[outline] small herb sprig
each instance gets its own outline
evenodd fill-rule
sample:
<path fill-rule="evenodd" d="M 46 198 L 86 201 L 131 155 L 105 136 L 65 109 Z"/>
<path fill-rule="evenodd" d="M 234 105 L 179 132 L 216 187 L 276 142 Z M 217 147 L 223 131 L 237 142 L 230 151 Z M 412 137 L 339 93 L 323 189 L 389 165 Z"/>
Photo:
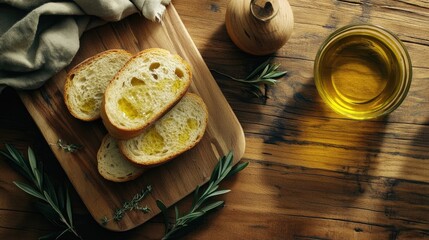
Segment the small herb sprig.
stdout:
<path fill-rule="evenodd" d="M 245 84 L 247 86 L 244 90 L 250 93 L 256 97 L 265 99 L 269 97 L 267 95 L 267 90 L 268 86 L 276 84 L 278 79 L 286 75 L 288 71 L 279 71 L 280 64 L 272 64 L 270 58 L 264 62 L 254 69 L 248 76 L 244 78 L 240 78 L 234 77 L 216 70 L 212 69 L 212 71 L 227 77 L 235 81 Z M 261 84 L 264 88 L 264 93 L 261 89 Z"/>
<path fill-rule="evenodd" d="M 67 152 L 73 153 L 74 152 L 82 148 L 82 146 L 77 144 L 68 144 L 61 139 L 58 139 L 57 143 L 54 145 L 56 145 L 61 149 Z"/>
<path fill-rule="evenodd" d="M 41 163 L 37 161 L 32 149 L 28 147 L 28 160 L 26 160 L 20 152 L 14 147 L 8 144 L 5 144 L 6 150 L 0 150 L 0 154 L 6 157 L 10 164 L 26 178 L 32 184 L 28 184 L 23 182 L 13 182 L 18 188 L 40 200 L 41 201 L 36 202 L 36 206 L 43 215 L 54 224 L 63 229 L 58 232 L 54 232 L 40 238 L 40 239 L 59 238 L 69 231 L 81 240 L 81 236 L 77 233 L 73 224 L 71 201 L 67 187 L 54 186 L 52 182 L 42 168 Z"/>
<path fill-rule="evenodd" d="M 208 186 L 204 192 L 200 191 L 200 186 L 197 186 L 194 192 L 192 205 L 190 210 L 185 215 L 180 215 L 177 205 L 174 207 L 175 211 L 175 219 L 174 223 L 170 223 L 168 220 L 167 206 L 160 200 L 156 201 L 158 207 L 161 211 L 163 215 L 165 224 L 165 236 L 161 239 L 172 239 L 186 233 L 192 226 L 192 224 L 197 222 L 208 212 L 219 207 L 224 205 L 224 201 L 216 201 L 208 204 L 206 203 L 210 198 L 230 192 L 230 190 L 218 190 L 220 182 L 228 177 L 233 175 L 242 170 L 248 165 L 248 162 L 239 164 L 233 167 L 233 153 L 229 152 L 226 156 L 221 157 L 213 171 L 210 179 L 208 183 Z"/>
<path fill-rule="evenodd" d="M 131 201 L 127 201 L 123 203 L 122 207 L 115 210 L 113 214 L 112 218 L 104 217 L 101 220 L 102 225 L 105 225 L 112 220 L 116 221 L 117 222 L 121 221 L 127 211 L 130 211 L 135 210 L 140 211 L 144 213 L 149 213 L 151 210 L 148 206 L 142 207 L 138 204 L 152 191 L 152 189 L 151 185 L 149 185 L 139 193 L 136 194 Z"/>

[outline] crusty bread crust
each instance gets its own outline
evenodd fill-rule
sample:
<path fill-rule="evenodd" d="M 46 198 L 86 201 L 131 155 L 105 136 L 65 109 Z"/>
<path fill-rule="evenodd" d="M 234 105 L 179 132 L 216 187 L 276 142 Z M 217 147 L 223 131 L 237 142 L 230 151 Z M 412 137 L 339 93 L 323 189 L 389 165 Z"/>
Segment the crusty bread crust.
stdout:
<path fill-rule="evenodd" d="M 166 152 L 157 153 L 153 155 L 146 155 L 139 149 L 133 149 L 133 146 L 140 145 L 140 149 L 143 142 L 142 136 L 150 134 L 147 132 L 158 127 L 157 124 L 163 124 L 162 122 L 173 116 L 174 116 L 174 111 L 182 111 L 177 108 L 181 107 L 182 102 L 180 102 L 152 126 L 154 127 L 149 129 L 141 135 L 129 140 L 119 140 L 118 143 L 119 148 L 125 158 L 134 163 L 146 168 L 153 167 L 163 164 L 194 147 L 202 138 L 205 132 L 208 122 L 208 111 L 206 106 L 202 99 L 197 95 L 192 93 L 188 93 L 181 99 L 184 101 L 192 102 L 193 106 L 197 106 L 193 109 L 197 112 L 185 112 L 186 117 L 182 119 L 186 123 L 189 118 L 197 117 L 196 120 L 200 120 L 198 128 L 190 134 L 195 134 L 195 138 L 188 141 L 183 144 L 178 142 L 174 141 L 174 146 L 169 146 Z M 177 131 L 177 129 L 171 129 L 168 131 Z M 184 135 L 184 132 L 179 132 L 179 135 Z M 175 124 L 175 128 L 180 126 Z M 171 149 L 175 149 L 172 153 Z"/>
<path fill-rule="evenodd" d="M 135 55 L 121 49 L 113 49 L 105 51 L 85 60 L 76 66 L 68 73 L 64 88 L 64 100 L 69 111 L 74 117 L 86 121 L 92 121 L 101 116 L 104 125 L 109 133 L 103 139 L 97 154 L 97 167 L 101 176 L 110 181 L 119 182 L 129 181 L 141 176 L 146 169 L 165 163 L 192 148 L 203 138 L 208 122 L 208 110 L 203 100 L 198 95 L 188 92 L 192 79 L 191 67 L 189 63 L 176 54 L 160 48 L 151 48 L 142 51 Z M 92 95 L 97 95 L 98 113 L 90 116 L 76 110 L 76 102 L 92 99 Z M 137 148 L 132 148 L 129 144 L 140 145 L 142 141 L 144 147 L 142 152 Z M 157 137 L 162 143 L 160 148 L 156 145 Z M 95 88 L 90 84 L 103 82 Z M 147 138 L 150 131 L 154 134 L 151 138 Z"/>
<path fill-rule="evenodd" d="M 86 59 L 77 65 L 68 72 L 65 83 L 64 88 L 64 100 L 67 108 L 72 115 L 76 118 L 85 121 L 92 121 L 100 118 L 100 109 L 99 107 L 95 110 L 87 114 L 83 114 L 79 109 L 79 108 L 76 104 L 77 101 L 72 93 L 71 94 L 72 90 L 76 90 L 75 87 L 74 76 L 82 71 L 92 64 L 94 64 L 104 58 L 111 57 L 113 54 L 117 59 L 121 58 L 121 63 L 131 58 L 132 54 L 122 49 L 110 49 L 97 54 L 91 57 Z M 94 93 L 90 93 L 94 95 L 99 94 L 103 94 L 105 89 L 100 90 L 102 92 Z M 124 65 L 118 63 L 118 69 Z M 110 81 L 112 79 L 105 79 L 106 81 L 105 85 L 107 86 L 107 81 Z M 105 67 L 111 68 L 111 65 Z M 104 71 L 101 68 L 100 71 Z"/>
<path fill-rule="evenodd" d="M 123 140 L 135 137 L 142 133 L 145 129 L 151 125 L 160 118 L 174 106 L 186 93 L 191 83 L 192 77 L 190 64 L 176 54 L 171 54 L 168 50 L 157 48 L 151 48 L 142 51 L 133 56 L 125 65 L 122 69 L 119 70 L 107 87 L 104 95 L 100 113 L 104 124 L 110 135 L 117 139 Z M 158 62 L 157 56 L 161 59 L 168 59 L 168 61 L 159 63 L 162 67 L 163 64 L 174 64 L 180 67 L 183 75 L 180 84 L 182 84 L 175 94 L 174 98 L 165 100 L 164 98 L 160 98 L 164 103 L 156 109 L 153 109 L 152 115 L 147 119 L 137 123 L 138 124 L 121 124 L 115 119 L 124 115 L 117 112 L 118 99 L 113 96 L 124 87 L 124 83 L 132 82 L 135 77 L 134 76 L 149 75 L 148 79 L 144 79 L 144 80 L 156 82 L 155 78 L 151 78 L 149 69 L 138 69 L 138 73 L 135 69 L 136 65 L 140 65 L 144 58 L 149 57 L 147 56 L 154 57 L 153 61 Z M 143 106 L 133 106 L 138 108 L 145 107 Z M 123 97 L 128 94 L 122 94 Z M 122 83 L 122 85 L 117 84 Z"/>
<path fill-rule="evenodd" d="M 145 169 L 131 163 L 124 157 L 122 155 L 117 145 L 117 142 L 111 136 L 107 134 L 103 139 L 99 149 L 97 153 L 97 169 L 101 176 L 107 180 L 115 182 L 124 182 L 133 180 L 139 177 L 144 173 Z"/>

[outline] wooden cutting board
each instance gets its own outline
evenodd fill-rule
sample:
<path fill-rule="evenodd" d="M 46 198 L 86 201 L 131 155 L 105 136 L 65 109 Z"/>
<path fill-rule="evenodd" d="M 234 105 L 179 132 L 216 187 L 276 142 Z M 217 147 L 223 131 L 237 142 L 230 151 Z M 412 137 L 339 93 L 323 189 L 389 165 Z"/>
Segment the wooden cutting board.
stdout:
<path fill-rule="evenodd" d="M 146 205 L 153 210 L 147 214 L 133 211 L 127 212 L 123 219 L 118 223 L 111 221 L 104 227 L 116 231 L 123 231 L 131 229 L 145 222 L 160 212 L 156 205 L 155 200 L 160 198 L 168 207 L 193 191 L 197 185 L 201 185 L 207 182 L 213 169 L 219 158 L 231 150 L 235 153 L 234 163 L 237 163 L 244 153 L 245 145 L 244 133 L 237 119 L 216 83 L 173 6 L 169 5 L 162 23 L 153 23 L 136 14 L 119 22 L 108 24 L 84 33 L 82 37 L 80 50 L 71 64 L 52 78 L 41 88 L 37 90 L 19 93 L 24 104 L 43 134 L 47 142 L 52 146 L 52 150 L 88 209 L 97 222 L 101 223 L 103 217 L 111 218 L 114 211 L 148 185 L 152 186 L 153 190 L 151 194 L 140 203 Z M 201 142 L 194 148 L 166 164 L 149 170 L 141 177 L 133 181 L 125 183 L 113 183 L 102 178 L 97 172 L 96 154 L 106 131 L 100 120 L 88 123 L 73 118 L 67 110 L 63 100 L 63 87 L 67 72 L 74 66 L 85 59 L 107 49 L 122 48 L 134 53 L 150 47 L 161 47 L 181 56 L 191 64 L 193 72 L 193 82 L 189 91 L 199 94 L 207 105 L 209 112 L 209 120 L 206 132 Z M 85 146 L 76 152 L 70 153 L 60 149 L 55 144 L 59 140 Z"/>

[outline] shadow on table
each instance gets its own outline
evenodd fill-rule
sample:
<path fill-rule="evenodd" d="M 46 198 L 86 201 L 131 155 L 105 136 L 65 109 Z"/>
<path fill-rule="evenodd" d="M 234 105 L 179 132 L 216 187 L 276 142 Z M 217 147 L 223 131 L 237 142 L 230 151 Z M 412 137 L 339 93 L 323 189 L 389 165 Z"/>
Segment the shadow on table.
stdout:
<path fill-rule="evenodd" d="M 375 160 L 378 156 L 383 141 L 386 119 L 367 121 L 357 121 L 344 118 L 332 112 L 320 98 L 314 85 L 311 61 L 296 59 L 290 59 L 285 56 L 275 58 L 288 71 L 288 75 L 268 91 L 269 98 L 265 104 L 252 100 L 245 99 L 241 96 L 235 96 L 223 88 L 230 87 L 221 81 L 220 85 L 242 124 L 248 140 L 262 142 L 261 152 L 252 154 L 255 158 L 252 163 L 263 169 L 264 187 L 268 189 L 272 188 L 276 189 L 276 194 L 266 194 L 262 202 L 276 206 L 268 209 L 280 209 L 279 218 L 291 215 L 297 216 L 288 220 L 286 229 L 287 233 L 296 234 L 301 233 L 302 236 L 317 235 L 325 236 L 321 232 L 317 232 L 317 227 L 329 223 L 338 224 L 354 219 L 355 208 L 365 208 L 359 202 L 369 190 L 370 170 L 377 168 Z M 304 219 L 308 224 L 297 224 Z M 290 232 L 287 228 L 294 228 Z"/>
<path fill-rule="evenodd" d="M 378 167 L 375 161 L 382 145 L 387 118 L 368 121 L 357 121 L 344 118 L 332 112 L 320 98 L 315 87 L 312 73 L 313 61 L 285 56 L 276 56 L 275 61 L 288 71 L 287 75 L 274 86 L 269 89 L 267 102 L 263 102 L 245 97 L 238 90 L 240 85 L 214 73 L 215 78 L 242 125 L 246 135 L 247 147 L 245 155 L 251 162 L 251 167 L 259 169 L 256 177 L 262 178 L 263 183 L 259 183 L 257 179 L 247 179 L 254 185 L 261 184 L 260 189 L 266 189 L 264 193 L 253 201 L 246 203 L 243 198 L 243 204 L 254 205 L 266 211 L 263 218 L 275 218 L 277 222 L 287 225 L 281 228 L 286 239 L 297 237 L 326 237 L 326 230 L 323 226 L 335 228 L 338 223 L 352 228 L 352 233 L 358 232 L 365 227 L 353 225 L 352 221 L 366 221 L 359 218 L 359 209 L 367 207 L 362 202 L 370 188 L 371 170 Z M 213 38 L 214 46 L 223 45 L 218 49 L 211 46 L 200 50 L 203 57 L 210 59 L 209 66 L 213 65 L 228 70 L 233 66 L 237 71 L 233 74 L 244 76 L 255 66 L 266 59 L 240 53 L 228 39 L 222 39 L 226 36 L 224 28 L 219 28 Z M 265 228 L 254 229 L 255 233 L 262 229 L 272 233 L 279 234 L 276 224 L 267 223 L 261 223 Z M 249 218 L 245 220 L 251 225 L 260 222 L 260 218 L 251 213 L 242 213 Z M 340 236 L 351 239 L 355 236 L 340 234 Z M 228 51 L 235 57 L 229 59 Z M 214 56 L 222 56 L 226 59 L 219 59 Z"/>
<path fill-rule="evenodd" d="M 410 132 L 401 131 L 397 141 L 409 141 L 405 147 L 393 150 L 388 154 L 392 157 L 387 161 L 391 162 L 392 167 L 393 177 L 385 178 L 383 182 L 388 193 L 385 197 L 385 202 L 380 206 L 384 208 L 384 214 L 378 216 L 378 222 L 384 222 L 392 226 L 390 235 L 391 239 L 427 239 L 429 235 L 428 231 L 422 231 L 422 229 L 427 229 L 429 222 L 429 215 L 424 213 L 429 211 L 429 177 L 427 169 L 429 168 L 429 117 L 419 125 L 415 124 L 410 126 Z M 418 130 L 413 137 L 412 134 L 415 126 L 418 126 Z"/>
<path fill-rule="evenodd" d="M 294 215 L 287 224 L 291 230 L 286 232 L 292 234 L 289 238 L 300 237 L 327 237 L 326 229 L 337 229 L 338 224 L 344 225 L 344 229 L 351 228 L 352 231 L 340 233 L 341 238 L 351 239 L 355 236 L 347 234 L 358 232 L 365 227 L 352 223 L 369 221 L 362 218 L 366 207 L 365 201 L 371 191 L 372 171 L 379 167 L 376 160 L 381 150 L 387 118 L 369 121 L 359 121 L 347 119 L 332 112 L 317 94 L 312 77 L 308 78 L 298 71 L 292 69 L 290 77 L 283 83 L 284 87 L 294 89 L 288 95 L 286 101 L 281 102 L 283 109 L 267 124 L 271 127 L 262 133 L 264 140 L 263 158 L 261 162 L 270 164 L 265 166 L 266 185 L 275 186 L 278 190 L 278 194 L 266 200 L 277 205 L 277 209 L 284 209 L 281 215 Z M 372 209 L 367 216 L 373 214 Z M 307 72 L 312 68 L 307 67 Z"/>

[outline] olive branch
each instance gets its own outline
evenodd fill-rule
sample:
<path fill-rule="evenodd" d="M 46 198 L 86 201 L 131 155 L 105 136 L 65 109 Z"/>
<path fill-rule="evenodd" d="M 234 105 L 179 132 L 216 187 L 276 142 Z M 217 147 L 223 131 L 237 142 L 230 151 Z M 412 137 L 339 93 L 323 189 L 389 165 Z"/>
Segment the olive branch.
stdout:
<path fill-rule="evenodd" d="M 158 207 L 163 214 L 165 226 L 165 234 L 162 240 L 173 239 L 184 234 L 197 222 L 210 211 L 215 209 L 224 205 L 224 201 L 221 200 L 210 203 L 206 202 L 213 197 L 225 194 L 231 191 L 229 189 L 219 190 L 219 185 L 224 179 L 233 175 L 244 169 L 248 164 L 248 162 L 242 163 L 235 166 L 232 165 L 233 161 L 233 153 L 229 152 L 226 156 L 221 157 L 213 171 L 207 187 L 203 192 L 199 186 L 197 186 L 194 192 L 192 205 L 190 210 L 185 215 L 181 215 L 177 206 L 174 207 L 175 213 L 175 219 L 173 223 L 170 223 L 168 219 L 168 210 L 164 203 L 160 200 L 156 201 Z"/>
<path fill-rule="evenodd" d="M 72 209 L 68 188 L 67 186 L 55 186 L 43 170 L 41 163 L 37 161 L 33 151 L 30 147 L 27 152 L 28 159 L 25 159 L 21 153 L 14 147 L 6 143 L 5 146 L 6 150 L 0 150 L 0 154 L 4 156 L 12 166 L 26 178 L 30 183 L 13 181 L 14 184 L 23 191 L 39 200 L 35 205 L 38 209 L 48 220 L 62 229 L 58 232 L 54 232 L 39 238 L 42 239 L 59 238 L 69 231 L 78 238 L 81 239 L 80 235 L 77 233 L 73 224 Z"/>
<path fill-rule="evenodd" d="M 280 64 L 272 64 L 270 58 L 269 58 L 253 70 L 247 77 L 243 78 L 239 78 L 226 74 L 214 69 L 210 70 L 229 78 L 234 81 L 241 83 L 245 85 L 244 91 L 245 91 L 260 99 L 266 99 L 268 98 L 267 94 L 267 90 L 268 86 L 275 85 L 278 79 L 286 75 L 288 71 L 279 71 Z M 261 89 L 261 84 L 263 87 L 264 92 Z"/>

